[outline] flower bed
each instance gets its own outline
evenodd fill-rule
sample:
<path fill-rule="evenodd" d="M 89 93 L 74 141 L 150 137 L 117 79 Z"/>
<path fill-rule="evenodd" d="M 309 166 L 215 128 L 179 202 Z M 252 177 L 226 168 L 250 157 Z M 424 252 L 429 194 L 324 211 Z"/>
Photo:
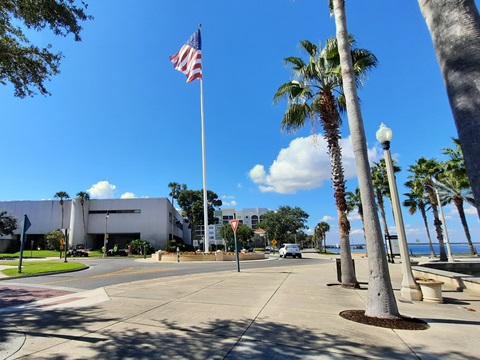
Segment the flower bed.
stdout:
<path fill-rule="evenodd" d="M 153 254 L 151 257 L 159 261 L 172 262 L 212 261 L 236 261 L 235 253 L 225 253 L 220 251 L 215 253 L 192 252 L 180 253 L 178 258 L 177 253 L 165 253 L 167 252 Z M 261 253 L 245 253 L 239 252 L 239 261 L 250 260 L 256 260 L 265 259 L 265 254 Z"/>

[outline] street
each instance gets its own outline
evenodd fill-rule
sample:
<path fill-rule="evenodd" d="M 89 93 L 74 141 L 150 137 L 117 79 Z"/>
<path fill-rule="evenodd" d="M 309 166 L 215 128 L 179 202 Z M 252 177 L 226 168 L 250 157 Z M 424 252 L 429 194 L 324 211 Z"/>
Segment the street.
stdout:
<path fill-rule="evenodd" d="M 156 279 L 166 277 L 226 271 L 237 272 L 236 261 L 214 262 L 152 262 L 149 258 L 145 259 L 118 257 L 109 257 L 107 258 L 69 258 L 68 261 L 74 261 L 86 264 L 89 268 L 84 270 L 72 272 L 41 276 L 8 279 L 0 281 L 0 287 L 10 285 L 37 286 L 58 289 L 68 289 L 72 291 L 89 290 L 112 285 L 144 280 Z M 311 265 L 313 260 L 308 258 L 298 259 L 278 259 L 278 253 L 265 260 L 248 261 L 240 262 L 240 271 L 244 270 L 275 268 L 294 265 Z"/>

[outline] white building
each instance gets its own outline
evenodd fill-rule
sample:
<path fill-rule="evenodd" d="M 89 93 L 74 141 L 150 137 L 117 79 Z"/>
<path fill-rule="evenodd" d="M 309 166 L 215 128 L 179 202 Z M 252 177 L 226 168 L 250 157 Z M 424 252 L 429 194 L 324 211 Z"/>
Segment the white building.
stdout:
<path fill-rule="evenodd" d="M 251 229 L 256 230 L 258 226 L 258 224 L 261 220 L 261 216 L 270 210 L 266 208 L 261 208 L 258 207 L 254 208 L 244 208 L 240 210 L 237 210 L 233 208 L 227 208 L 215 211 L 215 217 L 219 219 L 219 224 L 228 224 L 230 220 L 237 219 L 242 223 L 250 227 Z"/>
<path fill-rule="evenodd" d="M 228 224 L 230 220 L 237 219 L 242 223 L 248 226 L 253 230 L 256 230 L 261 219 L 261 216 L 270 210 L 266 208 L 260 208 L 244 208 L 240 210 L 237 210 L 233 208 L 228 208 L 217 210 L 215 210 L 215 216 L 218 220 L 218 224 L 208 226 L 209 245 L 221 245 L 225 243 L 220 234 L 220 229 L 223 225 Z M 197 238 L 203 238 L 203 225 L 202 228 L 197 230 Z M 257 241 L 257 234 L 255 238 Z M 195 242 L 194 245 L 198 245 Z"/>
<path fill-rule="evenodd" d="M 37 239 L 42 238 L 48 232 L 63 228 L 69 229 L 69 244 L 86 244 L 87 248 L 100 249 L 103 245 L 105 234 L 108 234 L 107 250 L 111 248 L 116 244 L 122 247 L 132 240 L 140 239 L 149 241 L 156 250 L 165 248 L 166 242 L 172 235 L 176 239 L 181 239 L 187 244 L 191 244 L 191 238 L 189 224 L 173 206 L 167 198 L 117 199 L 94 199 L 85 201 L 83 209 L 79 198 L 64 200 L 62 218 L 62 207 L 59 200 L 25 201 L 6 201 L 0 202 L 0 210 L 5 210 L 20 221 L 26 213 L 32 225 L 27 232 L 27 242 L 33 241 L 32 247 Z M 5 236 L 0 238 L 0 253 L 12 248 L 19 249 L 20 229 L 17 229 L 13 236 Z M 26 249 L 30 248 L 29 244 L 26 244 Z"/>

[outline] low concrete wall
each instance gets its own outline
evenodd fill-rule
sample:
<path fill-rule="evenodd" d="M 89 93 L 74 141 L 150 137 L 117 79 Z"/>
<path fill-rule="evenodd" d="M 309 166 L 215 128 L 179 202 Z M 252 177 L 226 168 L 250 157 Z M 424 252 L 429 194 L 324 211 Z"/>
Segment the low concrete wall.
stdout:
<path fill-rule="evenodd" d="M 181 262 L 204 261 L 235 261 L 236 259 L 235 254 L 218 252 L 213 254 L 206 254 L 202 253 L 196 254 L 180 254 L 179 261 Z M 239 261 L 254 260 L 258 260 L 265 259 L 265 254 L 261 253 L 239 253 Z M 157 261 L 174 262 L 178 262 L 177 254 L 165 254 L 158 255 L 158 253 L 152 254 L 152 258 Z"/>
<path fill-rule="evenodd" d="M 431 267 L 423 266 L 412 266 L 412 272 L 415 277 L 427 277 L 439 281 L 443 281 L 446 286 L 455 288 L 458 291 L 468 290 L 480 294 L 480 278 L 465 274 L 449 271 L 437 269 Z"/>

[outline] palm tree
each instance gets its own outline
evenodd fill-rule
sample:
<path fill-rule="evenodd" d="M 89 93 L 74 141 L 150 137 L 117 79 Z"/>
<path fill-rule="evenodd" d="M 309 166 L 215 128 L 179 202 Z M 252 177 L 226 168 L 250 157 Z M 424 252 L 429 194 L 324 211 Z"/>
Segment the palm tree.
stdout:
<path fill-rule="evenodd" d="M 80 201 L 82 209 L 82 217 L 84 232 L 84 241 L 85 249 L 87 246 L 87 232 L 85 220 L 85 208 L 84 210 L 85 201 L 90 200 L 90 196 L 88 192 L 81 191 L 76 194 L 77 198 L 81 200 Z"/>
<path fill-rule="evenodd" d="M 317 240 L 319 240 L 318 246 L 320 250 L 322 247 L 322 242 L 323 240 L 323 245 L 324 253 L 326 253 L 326 233 L 331 230 L 330 229 L 330 225 L 328 223 L 324 222 L 319 222 L 315 228 L 314 233 L 316 237 Z"/>
<path fill-rule="evenodd" d="M 427 159 L 422 157 L 416 161 L 415 165 L 410 165 L 408 171 L 413 174 L 408 176 L 409 181 L 417 181 L 423 184 L 424 191 L 428 194 L 428 199 L 434 218 L 434 225 L 435 227 L 440 250 L 440 261 L 447 261 L 447 256 L 445 250 L 443 236 L 442 223 L 438 215 L 437 202 L 433 178 L 443 169 L 441 165 L 436 159 Z"/>
<path fill-rule="evenodd" d="M 349 212 L 354 210 L 356 207 L 362 222 L 362 228 L 364 236 L 365 241 L 366 239 L 364 221 L 363 207 L 362 205 L 361 198 L 360 189 L 357 187 L 354 192 L 347 192 L 347 207 Z"/>
<path fill-rule="evenodd" d="M 375 162 L 371 169 L 372 175 L 372 182 L 378 206 L 383 223 L 385 237 L 389 238 L 390 234 L 389 233 L 388 227 L 385 210 L 384 198 L 389 190 L 388 180 L 386 172 L 385 162 L 383 162 L 383 166 L 379 163 Z"/>
<path fill-rule="evenodd" d="M 473 195 L 467 178 L 462 178 L 456 177 L 454 172 L 445 171 L 438 176 L 436 184 L 441 199 L 442 205 L 453 203 L 456 207 L 459 214 L 469 247 L 471 256 L 476 254 L 471 238 L 468 225 L 466 219 L 464 208 L 464 201 L 471 203 L 473 203 Z"/>
<path fill-rule="evenodd" d="M 442 149 L 442 154 L 446 155 L 450 158 L 445 164 L 447 170 L 454 173 L 456 178 L 460 178 L 464 181 L 470 186 L 467 173 L 465 166 L 465 163 L 461 146 L 458 138 L 452 138 L 453 143 L 454 141 L 455 148 L 446 148 Z"/>
<path fill-rule="evenodd" d="M 377 318 L 400 318 L 391 282 L 381 230 L 376 207 L 370 170 L 367 145 L 362 117 L 357 92 L 357 83 L 355 73 L 360 70 L 356 69 L 352 60 L 346 20 L 345 4 L 344 0 L 330 0 L 330 9 L 334 11 L 339 54 L 341 66 L 342 82 L 345 98 L 349 125 L 356 162 L 358 178 L 365 218 L 365 230 L 369 255 L 369 283 L 365 315 Z"/>
<path fill-rule="evenodd" d="M 405 186 L 411 190 L 410 193 L 403 194 L 408 198 L 403 202 L 403 206 L 408 207 L 409 211 L 411 215 L 415 214 L 418 209 L 421 214 L 427 234 L 430 250 L 430 257 L 435 259 L 436 255 L 433 246 L 429 229 L 428 224 L 426 212 L 427 207 L 428 203 L 428 199 L 426 198 L 423 183 L 413 180 L 405 183 Z"/>
<path fill-rule="evenodd" d="M 374 162 L 374 165 L 371 170 L 372 172 L 372 181 L 375 193 L 377 200 L 378 207 L 383 222 L 384 228 L 385 239 L 390 239 L 390 234 L 388 229 L 388 225 L 385 210 L 384 197 L 389 198 L 391 204 L 390 186 L 389 188 L 388 177 L 386 167 L 385 159 L 381 159 L 380 162 Z M 397 166 L 395 161 L 392 161 L 392 165 L 395 174 L 401 170 L 399 166 Z M 390 251 L 392 254 L 392 263 L 393 261 L 393 252 L 390 246 Z M 390 241 L 389 244 L 391 246 Z"/>
<path fill-rule="evenodd" d="M 177 199 L 179 194 L 181 190 L 186 190 L 186 187 L 187 188 L 185 184 L 180 184 L 176 182 L 171 182 L 167 185 L 170 190 L 171 202 L 172 212 L 171 210 L 172 217 L 171 222 L 172 226 L 171 227 L 171 239 L 175 238 L 174 237 L 174 230 L 175 216 L 174 203 L 174 199 Z"/>
<path fill-rule="evenodd" d="M 60 199 L 61 211 L 61 229 L 65 228 L 64 227 L 64 206 L 63 208 L 64 203 L 64 199 L 68 199 L 71 197 L 64 191 L 58 191 L 54 196 L 55 199 Z"/>
<path fill-rule="evenodd" d="M 310 121 L 315 125 L 318 121 L 324 130 L 331 166 L 331 172 L 338 217 L 341 249 L 342 287 L 359 287 L 351 259 L 351 252 L 349 240 L 350 225 L 347 216 L 347 206 L 345 196 L 345 182 L 343 165 L 341 159 L 341 148 L 339 144 L 341 119 L 340 112 L 345 109 L 345 105 L 341 82 L 340 67 L 337 42 L 335 38 L 329 38 L 323 48 L 319 48 L 314 44 L 306 40 L 300 41 L 300 46 L 309 56 L 309 62 L 305 63 L 300 57 L 289 57 L 285 59 L 286 63 L 292 66 L 295 78 L 279 87 L 274 97 L 274 101 L 284 98 L 288 99 L 288 106 L 281 124 L 282 131 L 294 132 L 305 125 L 306 121 Z M 350 53 L 355 65 L 359 70 L 357 74 L 359 82 L 368 69 L 376 66 L 377 61 L 374 55 L 363 49 L 353 49 Z M 354 38 L 349 37 L 350 44 L 354 45 Z"/>
<path fill-rule="evenodd" d="M 480 148 L 478 139 L 480 139 L 480 100 L 478 84 L 480 80 L 480 74 L 477 67 L 480 62 L 480 16 L 474 0 L 449 1 L 429 0 L 419 0 L 420 9 L 430 32 L 438 62 L 445 82 L 447 93 L 458 133 L 459 141 L 463 150 L 466 168 L 476 203 L 477 211 L 480 217 L 480 162 Z"/>
<path fill-rule="evenodd" d="M 473 194 L 467 174 L 464 161 L 463 154 L 458 138 L 451 138 L 455 145 L 455 149 L 451 148 L 443 148 L 443 154 L 449 156 L 450 158 L 446 163 L 445 171 L 441 173 L 438 179 L 440 182 L 440 194 L 443 203 L 454 203 L 458 210 L 470 250 L 471 255 L 475 255 L 476 251 L 472 243 L 470 234 L 463 207 L 463 202 L 466 201 L 474 206 L 475 202 L 473 198 Z"/>

